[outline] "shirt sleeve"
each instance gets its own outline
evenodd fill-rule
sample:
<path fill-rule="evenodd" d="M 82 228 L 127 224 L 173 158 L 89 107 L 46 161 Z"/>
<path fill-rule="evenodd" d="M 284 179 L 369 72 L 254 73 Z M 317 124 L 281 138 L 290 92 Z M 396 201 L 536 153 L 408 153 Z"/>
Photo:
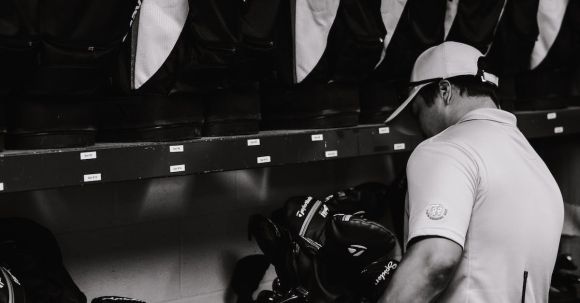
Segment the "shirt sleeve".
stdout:
<path fill-rule="evenodd" d="M 479 179 L 478 174 L 478 167 L 475 161 L 460 147 L 451 143 L 431 141 L 420 145 L 412 154 L 407 165 L 408 191 L 408 235 L 406 245 L 414 238 L 425 236 L 437 236 L 449 239 L 464 247 L 465 240 L 475 199 Z"/>

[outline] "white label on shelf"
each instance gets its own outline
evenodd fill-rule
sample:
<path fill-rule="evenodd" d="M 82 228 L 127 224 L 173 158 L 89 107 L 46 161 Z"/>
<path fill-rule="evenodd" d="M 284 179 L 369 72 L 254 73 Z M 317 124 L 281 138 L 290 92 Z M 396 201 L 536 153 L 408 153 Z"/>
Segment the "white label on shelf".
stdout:
<path fill-rule="evenodd" d="M 557 118 L 557 113 L 553 112 L 549 113 L 547 113 L 547 120 L 552 120 Z"/>
<path fill-rule="evenodd" d="M 396 143 L 398 144 L 394 144 L 394 150 L 404 150 L 406 148 L 405 143 Z"/>
<path fill-rule="evenodd" d="M 170 171 L 171 173 L 180 172 L 184 172 L 185 170 L 185 165 L 183 164 L 179 165 L 176 165 L 170 166 Z"/>
<path fill-rule="evenodd" d="M 101 174 L 99 173 L 95 174 L 88 174 L 84 175 L 84 182 L 92 182 L 101 181 Z"/>
<path fill-rule="evenodd" d="M 554 132 L 555 134 L 559 134 L 564 132 L 564 127 L 560 126 L 554 128 Z"/>
<path fill-rule="evenodd" d="M 315 134 L 311 136 L 311 140 L 314 141 L 323 141 L 323 134 Z"/>
<path fill-rule="evenodd" d="M 268 156 L 257 157 L 257 162 L 258 164 L 267 163 L 271 162 L 271 158 L 272 157 Z"/>
<path fill-rule="evenodd" d="M 97 157 L 97 152 L 95 151 L 91 152 L 84 152 L 80 153 L 80 158 L 81 160 L 85 160 L 96 159 Z"/>
<path fill-rule="evenodd" d="M 184 149 L 183 145 L 174 145 L 170 146 L 170 149 L 169 149 L 171 153 L 183 152 L 184 150 Z"/>
<path fill-rule="evenodd" d="M 260 139 L 248 139 L 247 142 L 247 146 L 259 146 L 260 144 Z"/>
<path fill-rule="evenodd" d="M 4 183 L 0 183 L 0 191 L 4 191 Z"/>
<path fill-rule="evenodd" d="M 337 150 L 330 150 L 325 152 L 325 156 L 328 158 L 333 157 L 337 157 L 338 155 L 338 154 Z"/>
<path fill-rule="evenodd" d="M 390 131 L 389 127 L 382 127 L 380 128 L 379 129 L 379 134 L 386 134 L 390 133 Z"/>

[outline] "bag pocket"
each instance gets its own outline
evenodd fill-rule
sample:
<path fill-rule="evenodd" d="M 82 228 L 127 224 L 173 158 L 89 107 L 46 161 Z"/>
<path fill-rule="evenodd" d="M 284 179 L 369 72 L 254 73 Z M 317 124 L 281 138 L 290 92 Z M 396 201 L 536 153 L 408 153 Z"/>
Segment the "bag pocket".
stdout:
<path fill-rule="evenodd" d="M 118 53 L 120 42 L 107 47 L 83 46 L 74 46 L 59 44 L 52 42 L 45 42 L 42 46 L 39 59 L 40 65 L 38 71 L 34 75 L 31 87 L 33 94 L 49 95 L 88 95 L 102 93 L 110 83 L 112 65 Z"/>
<path fill-rule="evenodd" d="M 37 44 L 32 42 L 8 43 L 4 41 L 0 41 L 0 66 L 2 67 L 0 70 L 0 95 L 7 95 L 19 91 L 28 77 L 32 74 L 37 61 L 36 58 Z"/>

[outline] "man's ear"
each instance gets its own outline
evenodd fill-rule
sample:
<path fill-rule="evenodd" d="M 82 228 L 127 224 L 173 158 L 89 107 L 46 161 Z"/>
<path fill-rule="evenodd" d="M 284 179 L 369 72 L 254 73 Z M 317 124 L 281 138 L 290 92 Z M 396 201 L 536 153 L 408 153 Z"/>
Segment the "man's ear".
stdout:
<path fill-rule="evenodd" d="M 438 84 L 439 92 L 440 95 L 445 104 L 445 105 L 449 105 L 451 100 L 452 94 L 452 87 L 449 81 L 445 79 L 441 80 L 440 80 Z"/>

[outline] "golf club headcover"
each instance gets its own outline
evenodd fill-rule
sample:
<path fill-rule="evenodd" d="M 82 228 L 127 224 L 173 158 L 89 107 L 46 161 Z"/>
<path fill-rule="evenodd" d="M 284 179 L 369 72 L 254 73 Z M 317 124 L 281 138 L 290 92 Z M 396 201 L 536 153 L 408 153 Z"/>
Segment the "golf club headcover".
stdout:
<path fill-rule="evenodd" d="M 391 259 L 385 256 L 373 262 L 363 269 L 360 275 L 359 292 L 367 299 L 371 302 L 376 302 L 384 292 L 388 285 L 388 284 L 399 265 L 399 261 Z"/>
<path fill-rule="evenodd" d="M 319 248 L 323 245 L 325 240 L 324 231 L 327 219 L 333 210 L 329 206 L 325 204 L 329 198 L 325 199 L 321 199 L 311 196 L 299 196 L 289 198 L 286 202 L 283 208 L 276 211 L 273 215 L 273 220 L 286 229 L 294 236 L 294 239 L 306 249 L 313 253 L 317 252 Z"/>
<path fill-rule="evenodd" d="M 319 252 L 320 268 L 319 268 L 321 279 L 328 289 L 333 289 L 351 292 L 363 296 L 380 294 L 381 290 L 375 288 L 386 286 L 381 280 L 388 280 L 386 276 L 392 274 L 393 266 L 401 260 L 401 248 L 394 234 L 389 230 L 377 223 L 366 219 L 353 217 L 349 215 L 334 215 L 326 228 L 326 242 Z M 375 278 L 377 285 L 367 285 L 368 277 L 380 271 Z M 392 262 L 384 278 L 380 277 L 385 269 L 379 270 L 384 264 L 388 265 L 391 260 Z"/>

